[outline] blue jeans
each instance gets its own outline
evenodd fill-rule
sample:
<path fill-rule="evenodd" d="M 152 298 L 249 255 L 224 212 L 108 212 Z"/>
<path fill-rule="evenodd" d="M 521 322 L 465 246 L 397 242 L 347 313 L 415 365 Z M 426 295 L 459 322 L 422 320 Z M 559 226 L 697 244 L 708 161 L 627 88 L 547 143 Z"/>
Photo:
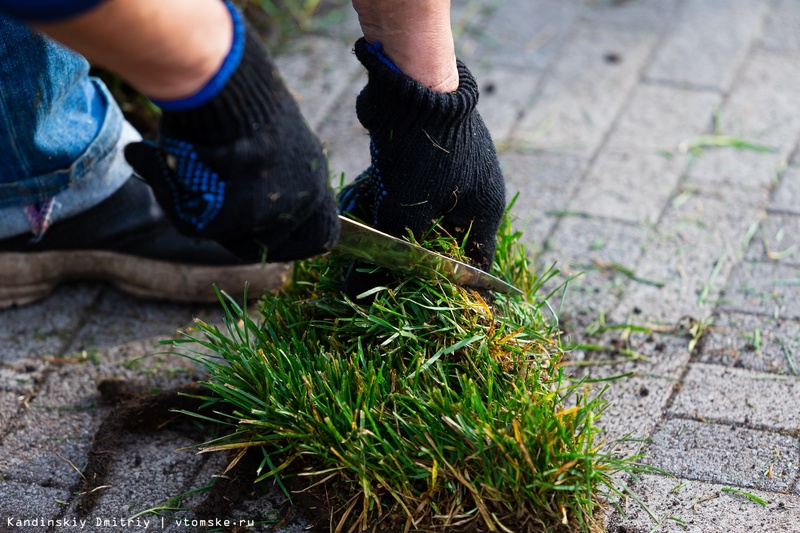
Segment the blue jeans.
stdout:
<path fill-rule="evenodd" d="M 126 144 L 139 139 L 138 133 L 125 121 L 119 108 L 102 82 L 88 76 L 89 65 L 83 57 L 32 31 L 20 21 L 0 15 L 0 239 L 31 232 L 39 236 L 53 223 L 81 212 L 101 202 L 115 192 L 131 175 L 132 171 L 124 160 L 122 150 Z"/>

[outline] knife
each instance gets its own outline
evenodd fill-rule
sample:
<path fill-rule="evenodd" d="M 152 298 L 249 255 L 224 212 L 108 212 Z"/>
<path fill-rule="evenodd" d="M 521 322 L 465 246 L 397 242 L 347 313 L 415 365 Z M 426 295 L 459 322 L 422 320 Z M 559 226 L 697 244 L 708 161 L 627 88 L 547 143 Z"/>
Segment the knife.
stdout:
<path fill-rule="evenodd" d="M 434 273 L 440 274 L 453 283 L 477 289 L 489 289 L 504 293 L 514 292 L 524 294 L 521 290 L 481 270 L 464 263 L 379 231 L 366 225 L 340 215 L 341 228 L 339 241 L 333 251 L 346 254 L 373 264 L 426 277 L 433 277 Z"/>

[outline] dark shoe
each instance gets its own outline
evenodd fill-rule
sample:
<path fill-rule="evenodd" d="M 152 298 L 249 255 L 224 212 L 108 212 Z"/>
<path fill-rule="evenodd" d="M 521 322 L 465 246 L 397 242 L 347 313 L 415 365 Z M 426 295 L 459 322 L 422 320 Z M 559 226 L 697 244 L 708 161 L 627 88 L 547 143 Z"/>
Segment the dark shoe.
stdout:
<path fill-rule="evenodd" d="M 34 243 L 31 234 L 0 240 L 0 308 L 29 303 L 46 296 L 63 280 L 102 280 L 138 297 L 184 302 L 212 302 L 216 300 L 213 284 L 233 295 L 240 295 L 248 282 L 248 294 L 255 297 L 265 290 L 275 290 L 284 285 L 289 267 L 285 264 L 244 264 L 216 242 L 188 237 L 181 234 L 168 222 L 148 185 L 133 177 L 118 191 L 102 203 L 80 214 L 52 225 L 40 240 Z"/>

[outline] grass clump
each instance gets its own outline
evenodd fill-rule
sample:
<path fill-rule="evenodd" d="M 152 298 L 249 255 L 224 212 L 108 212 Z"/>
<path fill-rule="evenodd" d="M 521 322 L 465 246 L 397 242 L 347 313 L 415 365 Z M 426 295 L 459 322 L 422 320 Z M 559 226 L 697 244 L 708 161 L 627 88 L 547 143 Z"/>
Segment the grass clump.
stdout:
<path fill-rule="evenodd" d="M 273 479 L 282 486 L 293 475 L 329 498 L 330 522 L 337 531 L 375 530 L 410 531 L 589 531 L 598 529 L 598 503 L 617 488 L 611 476 L 628 465 L 598 444 L 596 420 L 605 407 L 600 395 L 588 393 L 587 384 L 569 382 L 560 365 L 563 353 L 554 320 L 548 320 L 546 302 L 538 293 L 545 278 L 533 275 L 520 242 L 507 220 L 500 231 L 494 274 L 522 289 L 525 295 L 495 295 L 491 300 L 442 280 L 400 279 L 390 286 L 374 288 L 374 301 L 366 307 L 344 298 L 340 289 L 349 259 L 333 256 L 297 263 L 292 284 L 278 295 L 266 294 L 258 303 L 258 316 L 250 316 L 233 301 L 226 301 L 224 328 L 197 321 L 199 333 L 180 342 L 199 344 L 213 355 L 203 355 L 198 347 L 189 354 L 208 369 L 208 411 L 188 414 L 223 424 L 224 435 L 202 445 L 202 451 L 234 451 L 236 461 L 249 449 L 263 454 L 258 480 Z"/>

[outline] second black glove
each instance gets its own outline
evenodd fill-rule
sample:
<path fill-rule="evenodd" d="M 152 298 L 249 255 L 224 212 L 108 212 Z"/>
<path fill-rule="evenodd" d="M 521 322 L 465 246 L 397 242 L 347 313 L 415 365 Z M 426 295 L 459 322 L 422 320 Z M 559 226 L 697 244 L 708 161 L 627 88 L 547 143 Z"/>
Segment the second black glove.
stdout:
<path fill-rule="evenodd" d="M 306 124 L 295 101 L 283 83 L 263 44 L 232 7 L 234 22 L 234 45 L 221 70 L 228 77 L 221 89 L 210 100 L 181 110 L 164 106 L 159 142 L 132 143 L 125 150 L 126 158 L 136 172 L 150 184 L 160 204 L 175 225 L 185 234 L 216 240 L 244 260 L 286 261 L 315 255 L 331 249 L 338 239 L 338 222 L 335 202 L 328 186 L 327 163 L 318 141 Z"/>

